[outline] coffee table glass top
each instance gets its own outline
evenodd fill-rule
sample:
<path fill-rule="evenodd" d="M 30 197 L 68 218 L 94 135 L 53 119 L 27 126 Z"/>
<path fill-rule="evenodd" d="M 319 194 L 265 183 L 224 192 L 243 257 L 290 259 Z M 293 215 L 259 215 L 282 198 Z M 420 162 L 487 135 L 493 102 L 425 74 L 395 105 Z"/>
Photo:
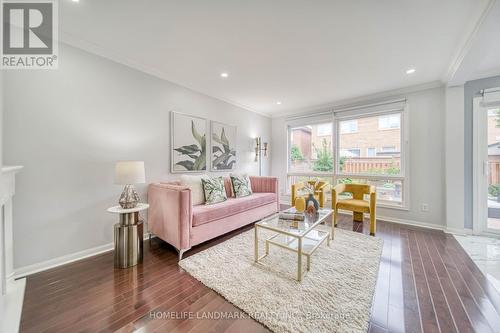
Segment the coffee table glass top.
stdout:
<path fill-rule="evenodd" d="M 304 221 L 286 220 L 279 218 L 279 214 L 274 215 L 261 221 L 255 224 L 261 227 L 279 232 L 297 236 L 302 237 L 318 225 L 325 221 L 332 213 L 332 209 L 320 209 L 317 214 L 311 215 L 306 213 L 304 214 L 305 218 Z M 281 212 L 282 213 L 296 213 L 295 208 L 291 208 Z"/>

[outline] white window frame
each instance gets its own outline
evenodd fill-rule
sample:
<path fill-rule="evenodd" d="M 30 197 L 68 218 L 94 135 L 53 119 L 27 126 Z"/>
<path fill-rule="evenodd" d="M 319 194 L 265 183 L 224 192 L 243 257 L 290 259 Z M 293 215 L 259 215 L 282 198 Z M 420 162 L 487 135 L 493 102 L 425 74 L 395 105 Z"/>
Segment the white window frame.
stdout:
<path fill-rule="evenodd" d="M 366 157 L 377 157 L 377 148 L 375 147 L 368 147 L 366 151 Z M 370 155 L 369 151 L 372 150 L 374 153 L 374 155 Z"/>
<path fill-rule="evenodd" d="M 289 179 L 294 176 L 311 177 L 332 177 L 333 184 L 337 184 L 339 179 L 346 178 L 350 178 L 368 180 L 397 180 L 401 181 L 403 189 L 401 204 L 392 204 L 386 201 L 378 201 L 377 206 L 380 207 L 401 210 L 410 210 L 410 185 L 409 158 L 410 154 L 409 133 L 409 106 L 404 99 L 404 105 L 400 107 L 391 109 L 390 107 L 375 108 L 380 111 L 372 111 L 360 108 L 360 112 L 356 112 L 355 115 L 342 116 L 334 112 L 320 118 L 314 116 L 308 117 L 302 117 L 289 122 L 285 125 L 287 138 L 286 143 L 287 147 L 286 152 L 287 168 L 286 173 L 287 195 L 290 188 Z M 351 174 L 339 172 L 339 153 L 340 149 L 339 145 L 340 133 L 339 122 L 346 120 L 355 120 L 368 117 L 390 115 L 390 114 L 400 113 L 401 149 L 400 147 L 401 165 L 401 171 L 400 175 Z M 332 122 L 332 143 L 333 162 L 334 168 L 333 172 L 290 172 L 290 166 L 291 138 L 291 128 L 308 125 L 313 125 L 326 122 Z M 374 106 L 383 105 L 382 103 Z"/>

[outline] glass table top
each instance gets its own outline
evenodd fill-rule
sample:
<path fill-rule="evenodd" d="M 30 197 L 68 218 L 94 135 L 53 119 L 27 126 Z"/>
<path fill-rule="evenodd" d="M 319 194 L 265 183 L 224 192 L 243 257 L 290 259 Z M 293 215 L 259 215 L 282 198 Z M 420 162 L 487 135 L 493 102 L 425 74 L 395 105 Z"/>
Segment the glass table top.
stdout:
<path fill-rule="evenodd" d="M 312 215 L 305 213 L 303 214 L 305 218 L 304 221 L 300 221 L 280 219 L 279 216 L 280 213 L 296 213 L 295 209 L 293 208 L 288 209 L 261 221 L 256 223 L 256 225 L 264 228 L 297 236 L 302 237 L 317 226 L 323 222 L 334 212 L 330 209 L 320 209 L 317 213 Z"/>

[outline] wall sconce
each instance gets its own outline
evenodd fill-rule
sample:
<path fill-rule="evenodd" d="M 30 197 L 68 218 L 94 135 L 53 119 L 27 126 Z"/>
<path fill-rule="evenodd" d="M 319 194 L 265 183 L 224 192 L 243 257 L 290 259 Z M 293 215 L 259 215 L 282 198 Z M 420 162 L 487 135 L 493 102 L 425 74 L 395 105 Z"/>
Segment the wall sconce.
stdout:
<path fill-rule="evenodd" d="M 268 148 L 269 146 L 267 142 L 262 143 L 261 137 L 256 137 L 255 140 L 256 144 L 255 151 L 255 161 L 260 163 L 259 164 L 259 175 L 262 175 L 262 155 L 267 158 L 268 154 Z"/>
<path fill-rule="evenodd" d="M 261 156 L 261 152 L 263 152 L 263 156 L 266 157 L 268 156 L 268 144 L 267 142 L 261 143 L 261 139 L 262 138 L 259 137 L 255 138 L 256 143 L 255 152 L 255 161 L 257 161 L 259 160 Z"/>

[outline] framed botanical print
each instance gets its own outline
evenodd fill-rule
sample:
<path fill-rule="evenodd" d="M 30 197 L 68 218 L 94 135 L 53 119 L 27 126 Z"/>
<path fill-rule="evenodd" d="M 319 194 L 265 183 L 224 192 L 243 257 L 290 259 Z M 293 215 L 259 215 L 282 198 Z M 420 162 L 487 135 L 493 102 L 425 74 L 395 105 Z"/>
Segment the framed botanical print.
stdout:
<path fill-rule="evenodd" d="M 175 112 L 171 111 L 171 173 L 177 173 L 204 172 L 207 168 L 207 120 L 204 118 Z"/>
<path fill-rule="evenodd" d="M 235 169 L 237 160 L 236 158 L 237 130 L 236 126 L 229 125 L 211 120 L 211 137 L 210 160 L 210 169 L 213 171 L 230 171 Z"/>

